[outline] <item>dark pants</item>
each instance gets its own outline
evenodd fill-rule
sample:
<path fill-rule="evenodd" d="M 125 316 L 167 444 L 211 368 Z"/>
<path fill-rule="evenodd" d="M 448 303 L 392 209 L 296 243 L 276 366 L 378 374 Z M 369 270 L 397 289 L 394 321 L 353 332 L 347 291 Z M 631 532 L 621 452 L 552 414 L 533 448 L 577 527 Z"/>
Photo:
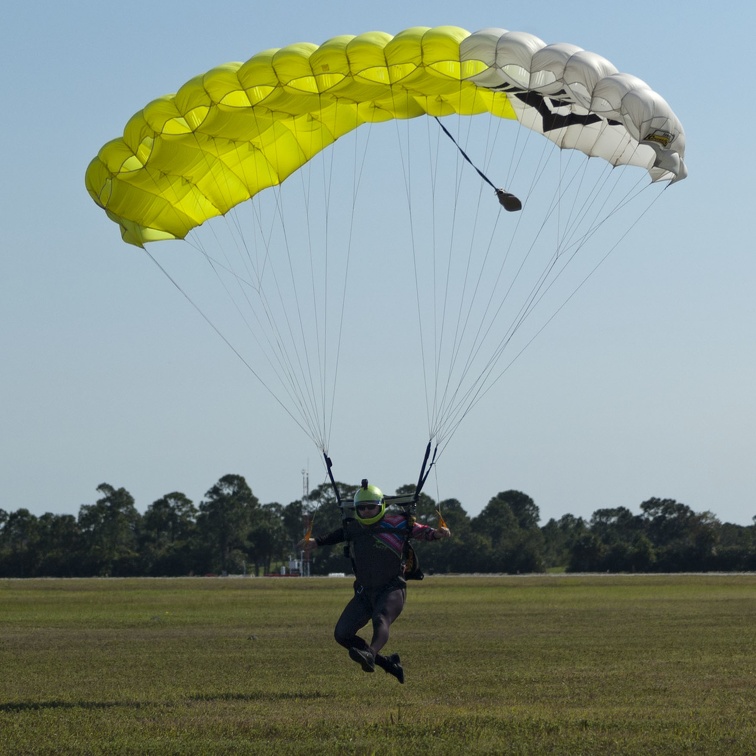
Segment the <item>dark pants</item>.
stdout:
<path fill-rule="evenodd" d="M 406 596 L 406 588 L 403 581 L 398 580 L 383 588 L 371 591 L 355 583 L 355 594 L 343 611 L 336 625 L 334 633 L 335 640 L 347 649 L 355 647 L 361 650 L 369 650 L 380 664 L 383 659 L 378 653 L 388 642 L 390 625 L 397 619 L 403 608 Z M 355 633 L 372 620 L 373 629 L 372 640 L 369 644 Z"/>

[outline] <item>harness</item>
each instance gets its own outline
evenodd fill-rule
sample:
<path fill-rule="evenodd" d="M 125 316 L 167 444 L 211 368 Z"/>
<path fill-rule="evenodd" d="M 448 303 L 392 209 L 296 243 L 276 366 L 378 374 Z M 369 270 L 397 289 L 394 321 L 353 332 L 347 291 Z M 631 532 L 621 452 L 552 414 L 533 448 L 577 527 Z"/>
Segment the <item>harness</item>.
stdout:
<path fill-rule="evenodd" d="M 435 462 L 438 447 L 436 446 L 431 459 L 432 443 L 428 441 L 415 490 L 412 494 L 389 496 L 384 497 L 387 505 L 394 505 L 401 508 L 406 524 L 403 536 L 404 541 L 402 549 L 401 568 L 401 573 L 405 580 L 422 580 L 424 575 L 420 567 L 418 558 L 414 549 L 409 542 L 413 527 L 416 522 L 416 512 L 419 496 Z M 346 540 L 344 548 L 344 556 L 350 559 L 354 571 L 354 561 L 351 545 L 352 540 L 349 536 L 351 528 L 347 526 L 348 521 L 354 521 L 354 517 L 349 514 L 350 507 L 342 501 L 332 470 L 332 461 L 324 451 L 324 458 L 328 474 L 336 499 L 337 504 L 341 510 Z M 368 484 L 367 479 L 363 479 L 360 484 L 366 488 Z"/>

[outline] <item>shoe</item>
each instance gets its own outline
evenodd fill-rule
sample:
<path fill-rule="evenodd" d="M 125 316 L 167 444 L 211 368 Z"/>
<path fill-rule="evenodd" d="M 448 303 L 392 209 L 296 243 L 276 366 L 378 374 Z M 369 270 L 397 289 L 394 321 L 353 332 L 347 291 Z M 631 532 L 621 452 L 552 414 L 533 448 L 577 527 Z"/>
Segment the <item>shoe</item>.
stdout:
<path fill-rule="evenodd" d="M 360 664 L 361 664 L 363 671 L 368 672 L 374 672 L 375 666 L 374 656 L 367 650 L 362 650 L 355 647 L 349 648 L 349 655 L 352 660 Z"/>
<path fill-rule="evenodd" d="M 385 671 L 395 677 L 400 684 L 404 684 L 404 672 L 398 652 L 387 657 L 388 665 L 385 669 Z"/>

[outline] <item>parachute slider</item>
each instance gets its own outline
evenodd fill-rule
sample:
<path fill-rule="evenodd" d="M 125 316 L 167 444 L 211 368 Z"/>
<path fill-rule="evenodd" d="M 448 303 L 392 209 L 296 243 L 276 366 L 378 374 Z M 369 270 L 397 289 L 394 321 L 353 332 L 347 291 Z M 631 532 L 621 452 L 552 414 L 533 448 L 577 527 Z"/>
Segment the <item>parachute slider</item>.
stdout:
<path fill-rule="evenodd" d="M 499 202 L 508 212 L 514 212 L 522 210 L 522 203 L 516 196 L 498 187 L 495 192 Z"/>

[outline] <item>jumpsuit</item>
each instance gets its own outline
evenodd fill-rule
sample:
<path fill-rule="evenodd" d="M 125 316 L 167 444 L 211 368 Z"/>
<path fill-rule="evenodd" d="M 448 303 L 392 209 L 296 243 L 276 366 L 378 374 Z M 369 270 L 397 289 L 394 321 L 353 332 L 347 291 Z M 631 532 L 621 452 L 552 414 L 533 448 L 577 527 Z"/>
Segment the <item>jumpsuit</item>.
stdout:
<path fill-rule="evenodd" d="M 410 528 L 407 516 L 399 514 L 388 514 L 372 526 L 362 526 L 355 520 L 346 520 L 341 527 L 327 535 L 315 538 L 319 547 L 348 541 L 355 574 L 354 595 L 341 614 L 334 631 L 335 640 L 343 647 L 369 651 L 378 666 L 385 669 L 389 661 L 379 653 L 388 641 L 390 625 L 400 616 L 406 597 L 406 582 L 403 575 L 405 544 L 409 538 L 429 541 L 435 539 L 435 529 L 415 522 Z M 356 633 L 372 620 L 373 634 L 369 644 Z"/>

